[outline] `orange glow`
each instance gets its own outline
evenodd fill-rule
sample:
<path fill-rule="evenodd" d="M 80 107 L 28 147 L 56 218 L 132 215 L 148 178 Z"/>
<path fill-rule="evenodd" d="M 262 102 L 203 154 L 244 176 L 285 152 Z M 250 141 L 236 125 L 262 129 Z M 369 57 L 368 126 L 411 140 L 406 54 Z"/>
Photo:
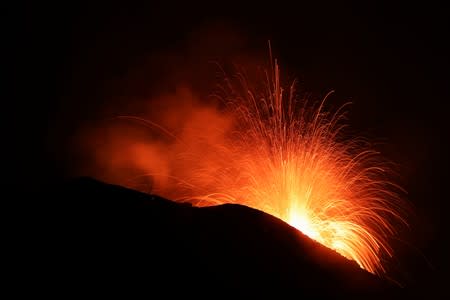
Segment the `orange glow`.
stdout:
<path fill-rule="evenodd" d="M 241 204 L 261 210 L 282 219 L 313 239 L 354 261 L 369 272 L 381 275 L 385 272 L 382 260 L 393 255 L 388 239 L 395 234 L 395 224 L 402 221 L 402 205 L 398 195 L 401 189 L 387 179 L 390 171 L 383 159 L 364 139 L 357 138 L 347 139 L 344 133 L 345 105 L 335 112 L 326 112 L 325 107 L 326 98 L 316 103 L 297 97 L 294 84 L 283 89 L 281 85 L 279 68 L 276 59 L 268 72 L 264 72 L 259 84 L 250 83 L 243 72 L 225 80 L 218 97 L 226 108 L 194 107 L 189 112 L 165 119 L 171 122 L 168 126 L 133 117 L 122 117 L 142 122 L 174 140 L 169 144 L 149 142 L 150 146 L 139 145 L 130 147 L 128 155 L 122 148 L 121 157 L 134 157 L 134 164 L 152 178 L 153 192 L 178 201 L 188 201 L 200 206 L 233 203 Z M 183 126 L 171 127 L 171 123 L 190 116 Z M 189 95 L 183 95 L 188 103 Z"/>

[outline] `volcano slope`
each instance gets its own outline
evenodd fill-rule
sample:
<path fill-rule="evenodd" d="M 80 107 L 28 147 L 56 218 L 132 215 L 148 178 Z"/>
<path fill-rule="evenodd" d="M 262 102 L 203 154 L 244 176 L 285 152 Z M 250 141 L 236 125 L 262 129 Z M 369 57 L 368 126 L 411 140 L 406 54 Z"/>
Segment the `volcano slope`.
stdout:
<path fill-rule="evenodd" d="M 102 182 L 89 178 L 78 178 L 60 183 L 43 193 L 42 198 L 53 200 L 42 219 L 46 224 L 40 249 L 45 249 L 39 259 L 49 275 L 45 280 L 52 288 L 56 287 L 67 293 L 114 295 L 120 291 L 150 295 L 181 293 L 195 295 L 214 295 L 237 290 L 249 292 L 253 295 L 287 295 L 323 297 L 352 296 L 395 298 L 402 293 L 401 289 L 363 270 L 355 263 L 314 241 L 279 219 L 260 211 L 245 206 L 230 204 L 200 208 L 167 200 L 161 197 Z"/>

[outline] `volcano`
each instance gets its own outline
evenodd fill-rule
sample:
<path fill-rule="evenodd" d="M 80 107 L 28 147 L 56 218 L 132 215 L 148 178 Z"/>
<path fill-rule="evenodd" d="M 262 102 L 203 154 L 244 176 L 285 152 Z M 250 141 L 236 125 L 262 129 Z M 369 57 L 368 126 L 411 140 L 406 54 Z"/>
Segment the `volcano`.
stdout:
<path fill-rule="evenodd" d="M 354 296 L 395 297 L 400 293 L 401 289 L 362 269 L 354 262 L 316 242 L 281 220 L 263 212 L 242 205 L 230 204 L 199 208 L 185 203 L 178 203 L 153 195 L 87 178 L 77 178 L 53 186 L 42 195 L 46 199 L 53 199 L 51 207 L 43 217 L 47 226 L 39 243 L 50 246 L 38 257 L 49 275 L 43 275 L 53 287 L 82 294 L 116 294 L 119 290 L 149 296 L 162 292 L 166 295 L 177 293 L 196 295 L 237 291 L 247 291 L 254 295 L 263 295 L 274 292 L 278 295 L 295 293 L 298 297 L 310 295 L 317 297 Z"/>

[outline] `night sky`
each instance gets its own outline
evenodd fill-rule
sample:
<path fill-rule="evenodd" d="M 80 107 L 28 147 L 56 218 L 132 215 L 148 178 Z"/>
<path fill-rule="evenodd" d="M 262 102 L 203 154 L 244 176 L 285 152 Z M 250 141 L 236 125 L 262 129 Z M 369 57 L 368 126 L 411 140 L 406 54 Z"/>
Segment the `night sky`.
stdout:
<path fill-rule="evenodd" d="M 433 288 L 444 282 L 444 269 L 448 270 L 448 226 L 444 216 L 448 209 L 448 111 L 446 107 L 449 96 L 449 19 L 443 6 L 429 4 L 425 7 L 409 3 L 405 6 L 388 4 L 359 5 L 302 3 L 290 4 L 278 1 L 261 5 L 225 2 L 197 5 L 189 1 L 182 4 L 168 1 L 164 4 L 151 1 L 137 5 L 125 0 L 122 4 L 48 5 L 27 2 L 8 9 L 6 47 L 12 52 L 5 58 L 8 72 L 7 90 L 12 92 L 2 102 L 2 111 L 6 118 L 4 139 L 7 143 L 5 162 L 8 183 L 32 188 L 71 175 L 72 166 L 81 159 L 69 149 L 68 142 L 81 124 L 119 111 L 123 99 L 150 98 L 156 93 L 172 89 L 179 81 L 191 81 L 195 85 L 205 81 L 191 78 L 209 60 L 238 56 L 242 53 L 255 53 L 263 58 L 267 53 L 267 40 L 271 40 L 273 50 L 289 78 L 297 77 L 303 90 L 322 96 L 330 90 L 336 90 L 333 100 L 337 105 L 352 100 L 349 122 L 353 129 L 380 142 L 383 153 L 398 164 L 401 180 L 416 213 L 411 231 L 405 235 L 411 240 L 400 263 L 406 282 L 421 281 L 425 287 Z"/>

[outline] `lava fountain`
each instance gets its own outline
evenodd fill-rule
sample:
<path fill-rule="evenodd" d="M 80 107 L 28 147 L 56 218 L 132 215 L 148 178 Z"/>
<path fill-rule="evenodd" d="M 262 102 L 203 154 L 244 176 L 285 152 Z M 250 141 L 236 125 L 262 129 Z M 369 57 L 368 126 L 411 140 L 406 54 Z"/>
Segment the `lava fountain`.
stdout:
<path fill-rule="evenodd" d="M 313 239 L 358 263 L 360 267 L 374 274 L 383 275 L 386 271 L 383 261 L 394 254 L 388 240 L 395 235 L 397 223 L 405 223 L 402 212 L 404 207 L 399 196 L 402 189 L 388 179 L 391 172 L 388 164 L 377 151 L 373 150 L 370 143 L 362 138 L 347 138 L 345 133 L 345 105 L 333 112 L 325 110 L 327 95 L 322 101 L 314 102 L 298 97 L 295 88 L 295 82 L 285 88 L 281 86 L 279 64 L 271 58 L 271 64 L 255 85 L 241 71 L 232 77 L 226 76 L 220 90 L 216 95 L 224 106 L 222 122 L 205 122 L 184 128 L 184 133 L 179 135 L 169 132 L 158 124 L 135 117 L 121 117 L 143 122 L 173 138 L 173 145 L 168 148 L 174 165 L 170 173 L 148 172 L 155 184 L 152 191 L 179 201 L 188 201 L 198 206 L 234 203 L 245 205 L 266 212 L 283 220 Z M 172 184 L 158 185 L 158 177 L 163 177 Z"/>

